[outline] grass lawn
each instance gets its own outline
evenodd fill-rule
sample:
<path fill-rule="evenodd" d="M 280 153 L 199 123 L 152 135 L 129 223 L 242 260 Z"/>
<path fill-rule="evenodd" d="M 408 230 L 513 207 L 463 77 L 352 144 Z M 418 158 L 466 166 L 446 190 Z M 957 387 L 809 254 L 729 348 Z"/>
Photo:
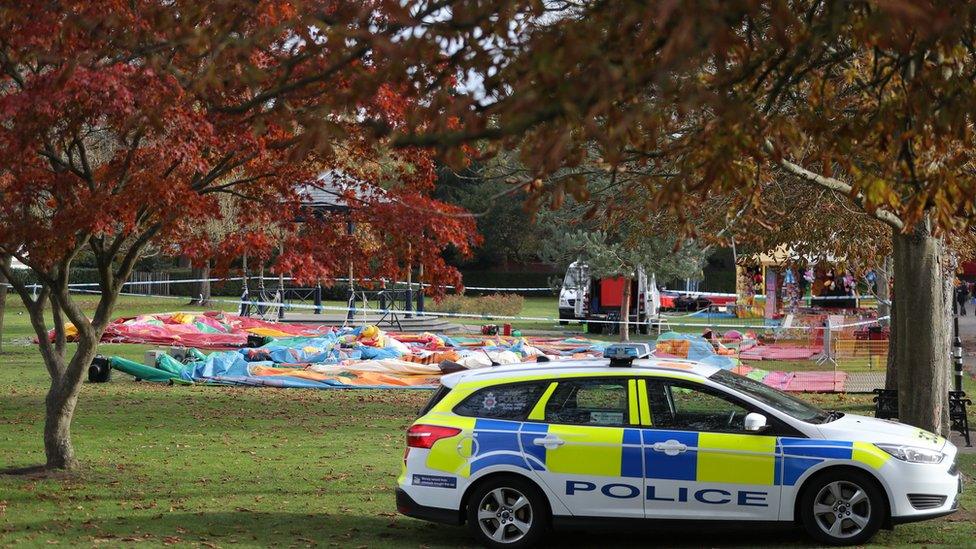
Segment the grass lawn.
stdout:
<path fill-rule="evenodd" d="M 471 545 L 464 529 L 428 524 L 396 515 L 392 489 L 402 461 L 404 431 L 428 396 L 427 391 L 299 390 L 155 385 L 117 375 L 111 383 L 84 386 L 73 427 L 74 446 L 84 465 L 78 473 L 47 478 L 0 475 L 0 545 L 96 545 L 289 546 L 320 545 L 348 547 L 450 547 Z M 35 348 L 25 343 L 31 335 L 25 317 L 12 307 L 5 343 L 6 353 L 0 357 L 0 468 L 29 466 L 44 462 L 41 441 L 46 375 Z M 644 546 L 651 540 L 668 545 L 707 546 L 807 545 L 806 537 L 791 531 L 758 532 L 750 529 L 701 533 L 688 531 L 630 534 L 561 533 L 553 538 L 553 544 L 581 547 L 603 545 Z M 877 546 L 956 546 L 974 543 L 976 498 L 971 488 L 964 496 L 962 511 L 946 519 L 903 526 L 874 538 Z M 864 413 L 871 407 L 867 396 L 819 395 L 811 398 L 821 405 Z M 125 300 L 119 314 L 179 308 L 169 303 Z M 104 346 L 101 352 L 139 359 L 148 346 Z M 976 472 L 976 454 L 962 458 L 962 469 L 971 485 Z"/>
<path fill-rule="evenodd" d="M 508 320 L 470 317 L 450 317 L 452 323 L 467 325 L 500 324 L 509 323 L 516 329 L 552 330 L 565 331 L 568 333 L 585 331 L 583 325 L 577 324 L 562 326 L 556 321 Z M 554 296 L 543 296 L 539 297 L 524 297 L 524 302 L 522 310 L 517 316 L 533 318 L 548 318 L 555 319 L 559 317 L 558 304 L 558 298 Z M 432 311 L 435 307 L 429 307 Z"/>

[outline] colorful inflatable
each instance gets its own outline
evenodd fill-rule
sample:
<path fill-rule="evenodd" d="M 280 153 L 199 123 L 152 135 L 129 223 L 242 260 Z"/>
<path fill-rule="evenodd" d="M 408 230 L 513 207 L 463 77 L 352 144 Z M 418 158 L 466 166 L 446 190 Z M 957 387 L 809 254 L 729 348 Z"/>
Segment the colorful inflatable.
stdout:
<path fill-rule="evenodd" d="M 444 373 L 456 370 L 531 361 L 599 357 L 607 343 L 587 339 L 489 336 L 467 337 L 426 333 L 412 334 L 387 333 L 375 326 L 337 328 L 333 327 L 270 322 L 215 312 L 199 313 L 167 313 L 118 319 L 108 326 L 103 342 L 157 344 L 181 348 L 178 358 L 159 352 L 153 364 L 147 365 L 116 357 L 110 359 L 113 368 L 143 380 L 187 384 L 195 383 L 314 388 L 356 387 L 361 388 L 433 387 Z M 842 391 L 846 376 L 841 372 L 789 372 L 764 370 L 744 365 L 739 360 L 767 360 L 808 359 L 820 349 L 776 344 L 760 345 L 752 334 L 728 333 L 723 338 L 668 332 L 657 337 L 655 356 L 694 360 L 746 375 L 774 387 L 791 391 Z M 197 349 L 215 351 L 207 354 Z"/>
<path fill-rule="evenodd" d="M 180 312 L 144 315 L 117 319 L 108 325 L 101 339 L 102 343 L 126 343 L 153 344 L 212 349 L 231 349 L 246 346 L 249 335 L 268 337 L 314 336 L 333 330 L 328 326 L 269 322 L 258 319 L 213 311 L 203 313 L 195 312 Z M 77 329 L 69 323 L 66 327 L 66 334 L 70 342 L 77 336 Z M 54 335 L 53 331 L 48 334 L 53 342 Z"/>
<path fill-rule="evenodd" d="M 153 365 L 144 365 L 119 357 L 111 357 L 110 362 L 114 369 L 144 380 L 186 384 L 202 383 L 307 388 L 384 388 L 407 387 L 429 388 L 436 385 L 441 375 L 456 370 L 534 361 L 544 356 L 548 360 L 596 357 L 601 356 L 606 343 L 580 339 L 519 338 L 510 337 L 470 338 L 429 334 L 389 334 L 373 326 L 352 328 L 331 328 L 317 335 L 275 339 L 259 347 L 204 353 L 193 348 L 181 354 L 181 359 L 159 352 Z"/>

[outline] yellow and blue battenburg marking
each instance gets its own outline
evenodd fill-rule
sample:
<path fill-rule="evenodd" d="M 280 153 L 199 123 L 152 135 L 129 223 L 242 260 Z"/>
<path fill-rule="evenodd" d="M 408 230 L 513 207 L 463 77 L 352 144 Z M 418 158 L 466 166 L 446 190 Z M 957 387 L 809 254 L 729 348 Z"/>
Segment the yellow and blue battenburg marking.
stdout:
<path fill-rule="evenodd" d="M 685 480 L 694 481 L 697 477 L 697 469 L 698 453 L 696 449 L 698 442 L 698 433 L 693 432 L 658 430 L 642 430 L 641 433 L 645 447 L 643 452 L 644 460 L 644 467 L 647 478 L 675 480 Z M 652 446 L 656 443 L 664 443 L 672 440 L 687 446 L 687 450 L 672 456 L 653 450 Z"/>
<path fill-rule="evenodd" d="M 778 484 L 792 486 L 809 469 L 826 460 L 849 460 L 861 462 L 875 469 L 880 469 L 891 456 L 869 443 L 858 442 L 789 438 L 784 437 L 777 440 L 777 476 Z"/>
<path fill-rule="evenodd" d="M 869 443 L 720 433 L 705 433 L 652 429 L 577 426 L 485 419 L 476 419 L 468 428 L 467 458 L 459 457 L 458 440 L 437 442 L 426 462 L 430 468 L 466 476 L 495 465 L 508 465 L 532 471 L 615 477 L 762 485 L 792 486 L 811 468 L 826 460 L 858 461 L 878 470 L 891 457 Z M 557 449 L 549 450 L 534 441 L 548 435 L 585 442 L 581 444 L 565 444 Z M 683 445 L 685 450 L 671 454 L 653 449 L 657 442 Z"/>
<path fill-rule="evenodd" d="M 471 459 L 469 471 L 473 474 L 487 467 L 504 464 L 529 469 L 535 468 L 544 469 L 545 454 L 541 455 L 541 461 L 536 457 L 538 453 L 533 450 L 531 440 L 526 440 L 524 447 L 520 438 L 532 438 L 531 427 L 547 427 L 543 424 L 536 424 L 499 420 L 477 419 L 474 430 L 475 452 Z M 536 437 L 546 432 L 544 430 L 534 431 Z M 526 434 L 521 434 L 522 428 L 526 428 Z"/>

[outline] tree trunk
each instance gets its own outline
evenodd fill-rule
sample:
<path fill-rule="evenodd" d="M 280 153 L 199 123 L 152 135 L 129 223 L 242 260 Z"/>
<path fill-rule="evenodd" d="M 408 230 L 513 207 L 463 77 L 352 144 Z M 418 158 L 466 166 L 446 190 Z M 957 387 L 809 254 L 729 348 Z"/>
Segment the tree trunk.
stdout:
<path fill-rule="evenodd" d="M 47 469 L 72 469 L 78 465 L 71 439 L 70 427 L 84 377 L 96 353 L 97 345 L 101 332 L 90 332 L 80 331 L 78 346 L 69 363 L 61 370 L 60 374 L 52 378 L 51 385 L 45 399 L 46 410 L 44 432 L 44 441 Z"/>
<path fill-rule="evenodd" d="M 894 279 L 897 286 L 893 303 L 896 316 L 893 320 L 891 350 L 897 369 L 899 419 L 903 422 L 943 435 L 948 431 L 947 393 L 950 379 L 950 342 L 949 319 L 942 264 L 943 247 L 941 240 L 932 236 L 930 224 L 924 220 L 908 234 L 893 234 Z"/>
<path fill-rule="evenodd" d="M 44 442 L 46 458 L 46 467 L 50 469 L 71 469 L 77 466 L 77 462 L 71 440 L 70 428 L 77 399 L 77 391 L 72 392 L 70 388 L 53 380 L 46 398 L 46 413 L 44 431 Z"/>
<path fill-rule="evenodd" d="M 620 308 L 620 341 L 625 342 L 629 341 L 629 315 L 631 295 L 631 279 L 625 278 L 622 300 Z"/>
<path fill-rule="evenodd" d="M 210 266 L 208 261 L 203 267 L 191 269 L 191 278 L 201 282 L 192 283 L 191 298 L 191 305 L 208 306 L 212 304 L 211 297 Z"/>
<path fill-rule="evenodd" d="M 3 354 L 3 344 L 4 324 L 5 308 L 8 294 L 7 281 L 1 270 L 0 273 L 0 354 Z M 6 256 L 4 257 L 0 257 L 0 260 L 8 272 L 12 263 L 12 256 Z"/>

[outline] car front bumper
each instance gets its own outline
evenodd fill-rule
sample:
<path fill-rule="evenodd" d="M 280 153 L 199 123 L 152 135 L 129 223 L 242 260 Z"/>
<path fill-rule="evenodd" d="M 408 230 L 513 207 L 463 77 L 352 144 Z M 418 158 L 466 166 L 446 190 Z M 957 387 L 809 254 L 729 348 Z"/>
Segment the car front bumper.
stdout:
<path fill-rule="evenodd" d="M 946 458 L 942 464 L 931 465 L 896 462 L 897 470 L 891 500 L 891 518 L 893 524 L 920 521 L 947 515 L 958 510 L 960 496 L 963 488 L 961 475 L 956 464 L 957 455 L 954 446 L 947 445 Z"/>
<path fill-rule="evenodd" d="M 559 307 L 559 318 L 562 320 L 576 320 L 577 318 L 575 313 L 575 309 L 572 307 Z"/>

